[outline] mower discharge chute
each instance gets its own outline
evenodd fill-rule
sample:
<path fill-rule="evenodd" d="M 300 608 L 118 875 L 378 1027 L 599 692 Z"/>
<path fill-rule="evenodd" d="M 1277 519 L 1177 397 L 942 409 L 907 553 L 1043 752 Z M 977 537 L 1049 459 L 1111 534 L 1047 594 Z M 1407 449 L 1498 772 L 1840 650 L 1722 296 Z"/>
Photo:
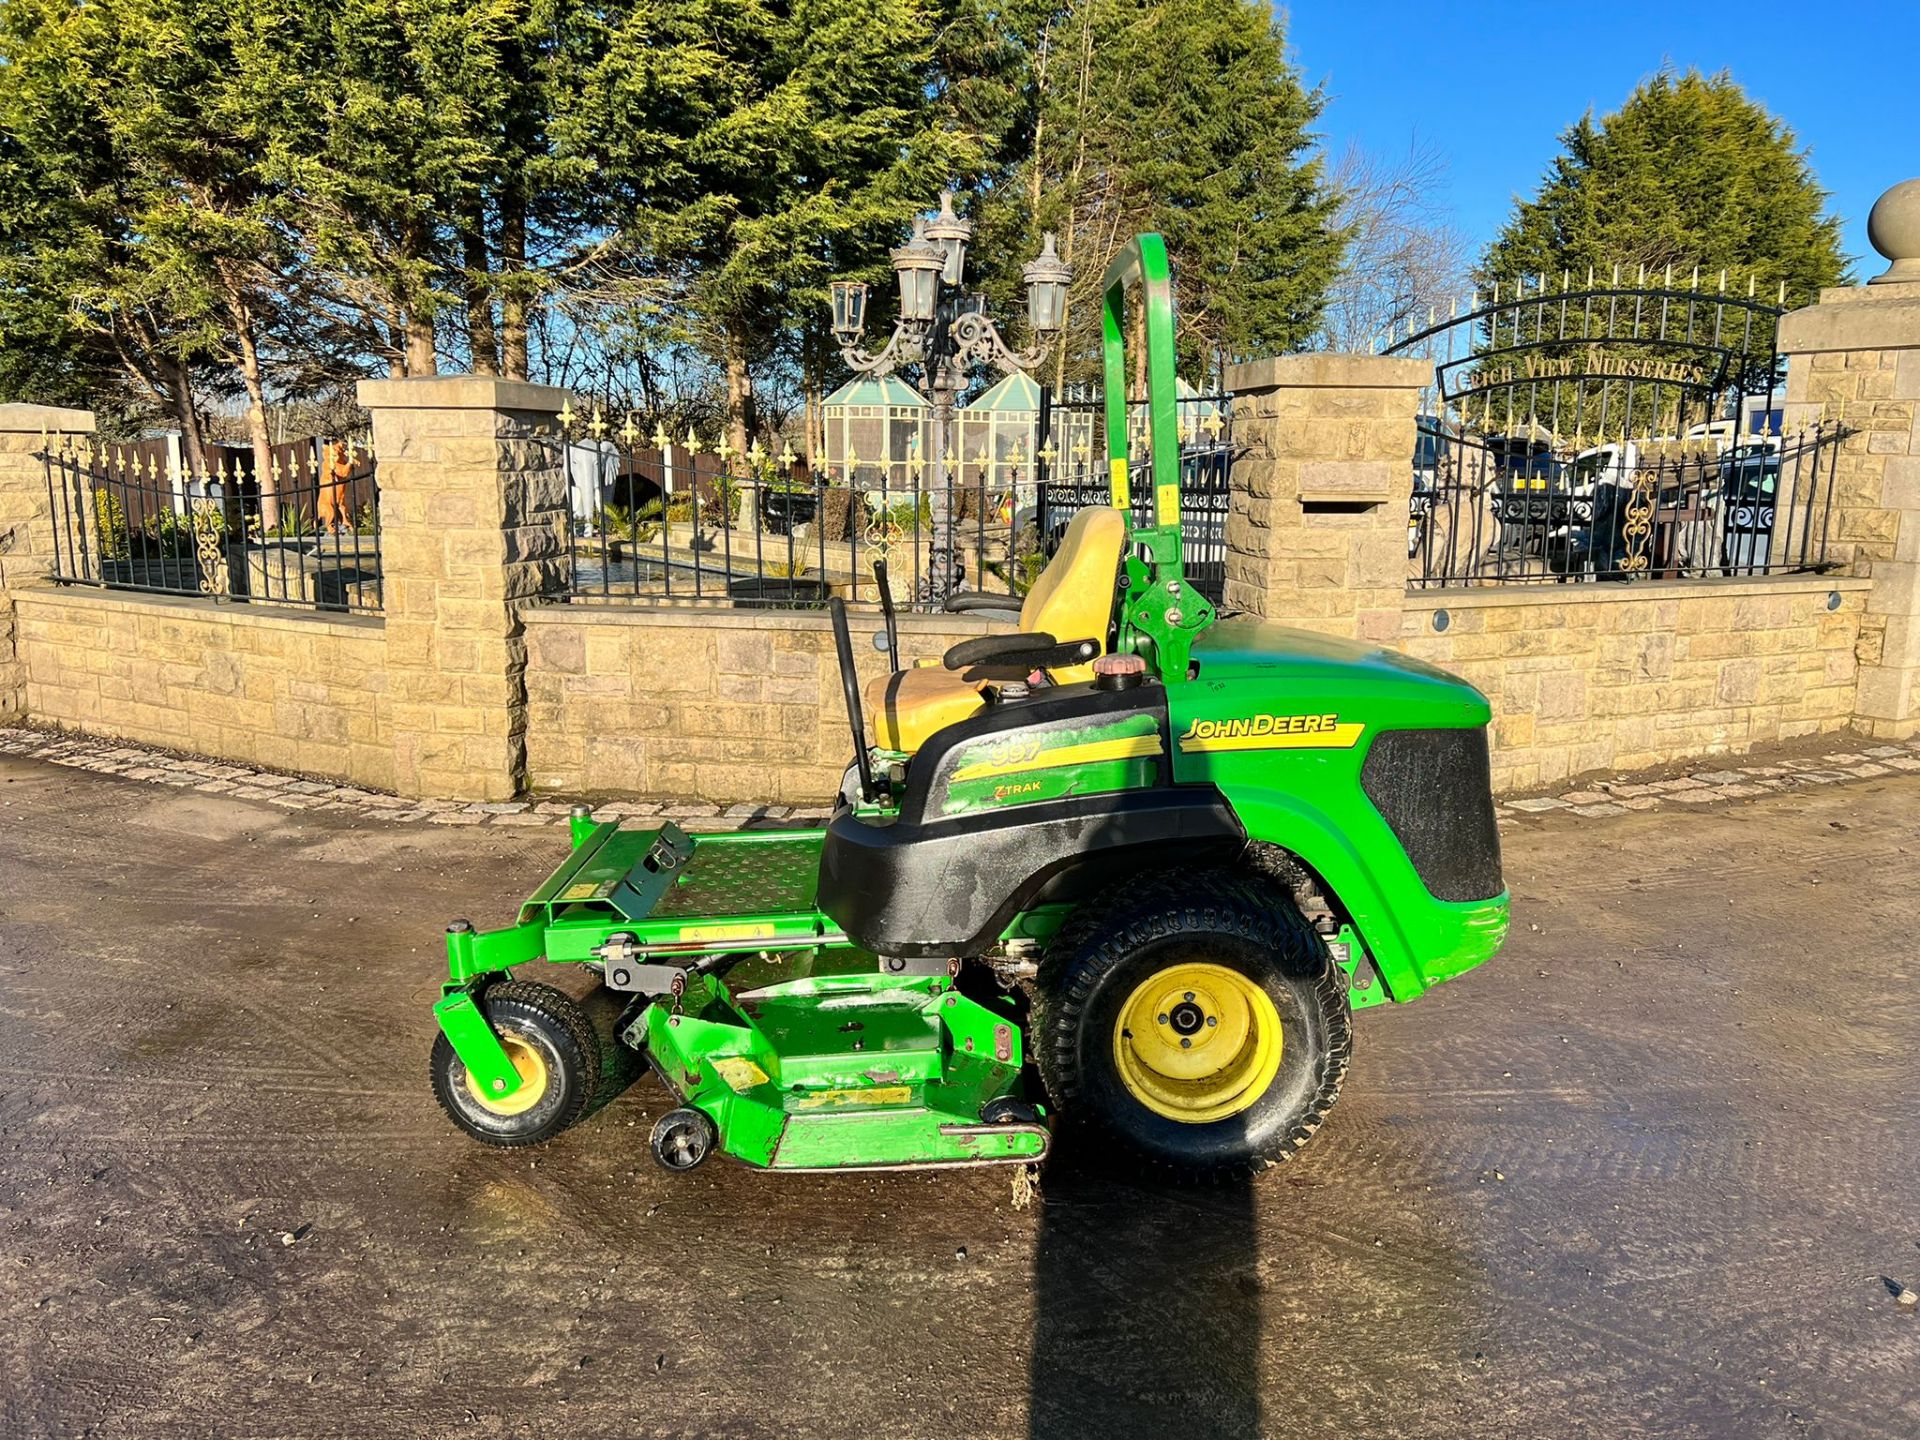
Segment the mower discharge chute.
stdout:
<path fill-rule="evenodd" d="M 826 828 L 730 834 L 628 829 L 575 812 L 571 855 L 499 931 L 452 926 L 431 1078 L 454 1122 L 485 1142 L 522 1146 L 551 1138 L 589 1107 L 614 1048 L 642 1056 L 678 1101 L 653 1129 L 653 1154 L 670 1169 L 690 1168 L 716 1148 L 754 1167 L 840 1169 L 1035 1161 L 1047 1151 L 1055 1110 L 1163 1165 L 1213 1173 L 1285 1159 L 1312 1136 L 1336 1098 L 1351 1049 L 1351 1010 L 1414 997 L 1492 955 L 1508 917 L 1489 785 L 1486 700 L 1464 681 L 1387 650 L 1216 614 L 1182 575 L 1172 293 L 1163 241 L 1143 234 L 1108 269 L 1104 306 L 1106 429 L 1113 505 L 1080 511 L 1022 604 L 1019 631 L 959 643 L 938 664 L 898 669 L 860 691 L 843 604 L 832 608 L 856 757 Z M 1137 467 L 1128 449 L 1126 304 L 1143 305 L 1150 458 Z M 619 1012 L 609 1037 L 562 991 L 511 974 L 563 963 L 597 973 L 596 1004 Z"/>

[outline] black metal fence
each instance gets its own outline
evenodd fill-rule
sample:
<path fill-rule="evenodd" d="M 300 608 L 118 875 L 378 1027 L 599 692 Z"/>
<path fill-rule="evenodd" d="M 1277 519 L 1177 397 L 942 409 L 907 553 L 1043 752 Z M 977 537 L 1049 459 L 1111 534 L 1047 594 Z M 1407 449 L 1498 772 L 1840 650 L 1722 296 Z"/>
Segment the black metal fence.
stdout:
<path fill-rule="evenodd" d="M 570 505 L 571 598 L 811 608 L 836 595 L 854 603 L 879 601 L 872 562 L 885 558 L 896 605 L 934 611 L 956 590 L 1004 595 L 1015 609 L 1059 545 L 1073 514 L 1088 505 L 1109 504 L 1098 396 L 1079 394 L 1057 403 L 1045 397 L 1031 444 L 1008 445 L 988 460 L 959 459 L 936 472 L 916 458 L 901 465 L 857 462 L 811 469 L 789 449 L 775 455 L 756 446 L 744 455 L 722 444 L 676 443 L 657 428 L 652 435 L 614 404 L 585 405 L 564 431 L 563 451 Z M 1183 508 L 1190 579 L 1216 601 L 1223 586 L 1230 428 L 1224 396 L 1197 396 L 1181 401 Z M 1139 474 L 1134 493 L 1144 498 L 1145 475 Z"/>
<path fill-rule="evenodd" d="M 1787 436 L 1750 437 L 1723 447 L 1710 439 L 1690 442 L 1622 441 L 1592 449 L 1565 463 L 1543 445 L 1456 435 L 1427 451 L 1428 465 L 1417 466 L 1408 541 L 1414 586 L 1677 579 L 1825 570 L 1836 455 L 1848 432 L 1830 423 Z"/>
<path fill-rule="evenodd" d="M 43 451 L 54 539 L 54 580 L 113 589 L 361 613 L 380 613 L 382 602 L 376 472 L 372 455 L 362 441 L 315 441 L 275 447 L 266 476 L 257 475 L 251 452 L 222 451 L 211 457 L 209 473 L 195 473 L 180 464 L 165 441 L 51 449 Z"/>
<path fill-rule="evenodd" d="M 1225 581 L 1226 531 L 1233 446 L 1231 397 L 1223 393 L 1186 393 L 1176 403 L 1179 444 L 1183 565 L 1187 580 L 1216 605 L 1222 603 Z M 1042 445 L 1037 502 L 1044 535 L 1057 535 L 1078 508 L 1111 503 L 1105 456 L 1104 402 L 1098 388 L 1071 387 L 1057 401 L 1043 391 L 1041 430 L 1051 443 Z M 1152 503 L 1146 405 L 1139 401 L 1129 405 L 1135 523 L 1148 524 Z"/>

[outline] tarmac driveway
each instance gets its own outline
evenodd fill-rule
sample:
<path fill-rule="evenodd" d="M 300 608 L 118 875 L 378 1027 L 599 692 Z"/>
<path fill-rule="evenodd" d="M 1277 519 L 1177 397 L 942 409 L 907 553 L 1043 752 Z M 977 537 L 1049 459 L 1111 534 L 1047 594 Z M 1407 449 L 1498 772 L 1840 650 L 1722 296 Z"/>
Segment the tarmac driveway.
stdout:
<path fill-rule="evenodd" d="M 1517 929 L 1499 959 L 1411 1006 L 1364 1013 L 1346 1098 L 1301 1160 L 1240 1188 L 1163 1190 L 1065 1145 L 1031 1207 L 1016 1209 L 1007 1171 L 827 1178 L 761 1176 L 720 1163 L 669 1178 L 644 1153 L 663 1094 L 646 1081 L 543 1151 L 491 1152 L 460 1137 L 435 1110 L 425 1079 L 441 925 L 458 914 L 496 924 L 553 863 L 562 837 L 354 822 L 0 757 L 0 1430 L 10 1436 L 1570 1436 L 1911 1437 L 1920 1433 L 1920 1319 L 1893 1292 L 1920 1283 L 1920 804 L 1920 778 L 1903 776 L 1684 812 L 1530 821 L 1506 835 Z"/>

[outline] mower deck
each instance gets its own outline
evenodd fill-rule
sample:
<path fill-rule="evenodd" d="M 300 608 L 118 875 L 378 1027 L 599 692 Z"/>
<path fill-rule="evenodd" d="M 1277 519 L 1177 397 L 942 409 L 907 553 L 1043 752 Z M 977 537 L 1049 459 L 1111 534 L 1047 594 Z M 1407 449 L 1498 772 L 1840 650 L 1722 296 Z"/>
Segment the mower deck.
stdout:
<path fill-rule="evenodd" d="M 680 1100 L 713 1118 L 728 1153 L 750 1165 L 776 1169 L 849 1169 L 1028 1161 L 1045 1154 L 1050 1132 L 1040 1123 L 983 1123 L 984 1108 L 1015 1089 L 1022 1061 L 1011 1002 L 1000 1013 L 952 990 L 942 977 L 879 975 L 869 972 L 801 978 L 734 995 L 711 976 L 689 986 L 678 1009 L 660 1002 L 647 1007 L 628 1027 L 629 1044 L 643 1045 L 656 1071 Z"/>

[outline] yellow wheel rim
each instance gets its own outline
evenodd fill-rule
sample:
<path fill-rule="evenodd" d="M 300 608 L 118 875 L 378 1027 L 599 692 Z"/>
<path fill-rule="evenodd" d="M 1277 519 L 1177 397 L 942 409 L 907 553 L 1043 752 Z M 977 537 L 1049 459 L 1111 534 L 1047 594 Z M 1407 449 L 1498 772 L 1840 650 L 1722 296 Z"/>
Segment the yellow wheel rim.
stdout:
<path fill-rule="evenodd" d="M 500 1036 L 503 1048 L 522 1082 L 519 1089 L 507 1096 L 491 1097 L 483 1092 L 470 1071 L 466 1078 L 467 1089 L 475 1101 L 491 1114 L 505 1117 L 522 1114 L 538 1104 L 547 1089 L 549 1073 L 544 1057 L 535 1046 L 518 1035 L 507 1033 Z"/>
<path fill-rule="evenodd" d="M 1155 1114 L 1184 1123 L 1208 1123 L 1239 1113 L 1255 1103 L 1269 1088 L 1280 1067 L 1283 1041 L 1281 1020 L 1271 997 L 1256 982 L 1236 970 L 1216 964 L 1195 962 L 1173 965 L 1140 982 L 1123 1005 L 1114 1026 L 1113 1045 L 1116 1067 L 1127 1092 Z"/>

